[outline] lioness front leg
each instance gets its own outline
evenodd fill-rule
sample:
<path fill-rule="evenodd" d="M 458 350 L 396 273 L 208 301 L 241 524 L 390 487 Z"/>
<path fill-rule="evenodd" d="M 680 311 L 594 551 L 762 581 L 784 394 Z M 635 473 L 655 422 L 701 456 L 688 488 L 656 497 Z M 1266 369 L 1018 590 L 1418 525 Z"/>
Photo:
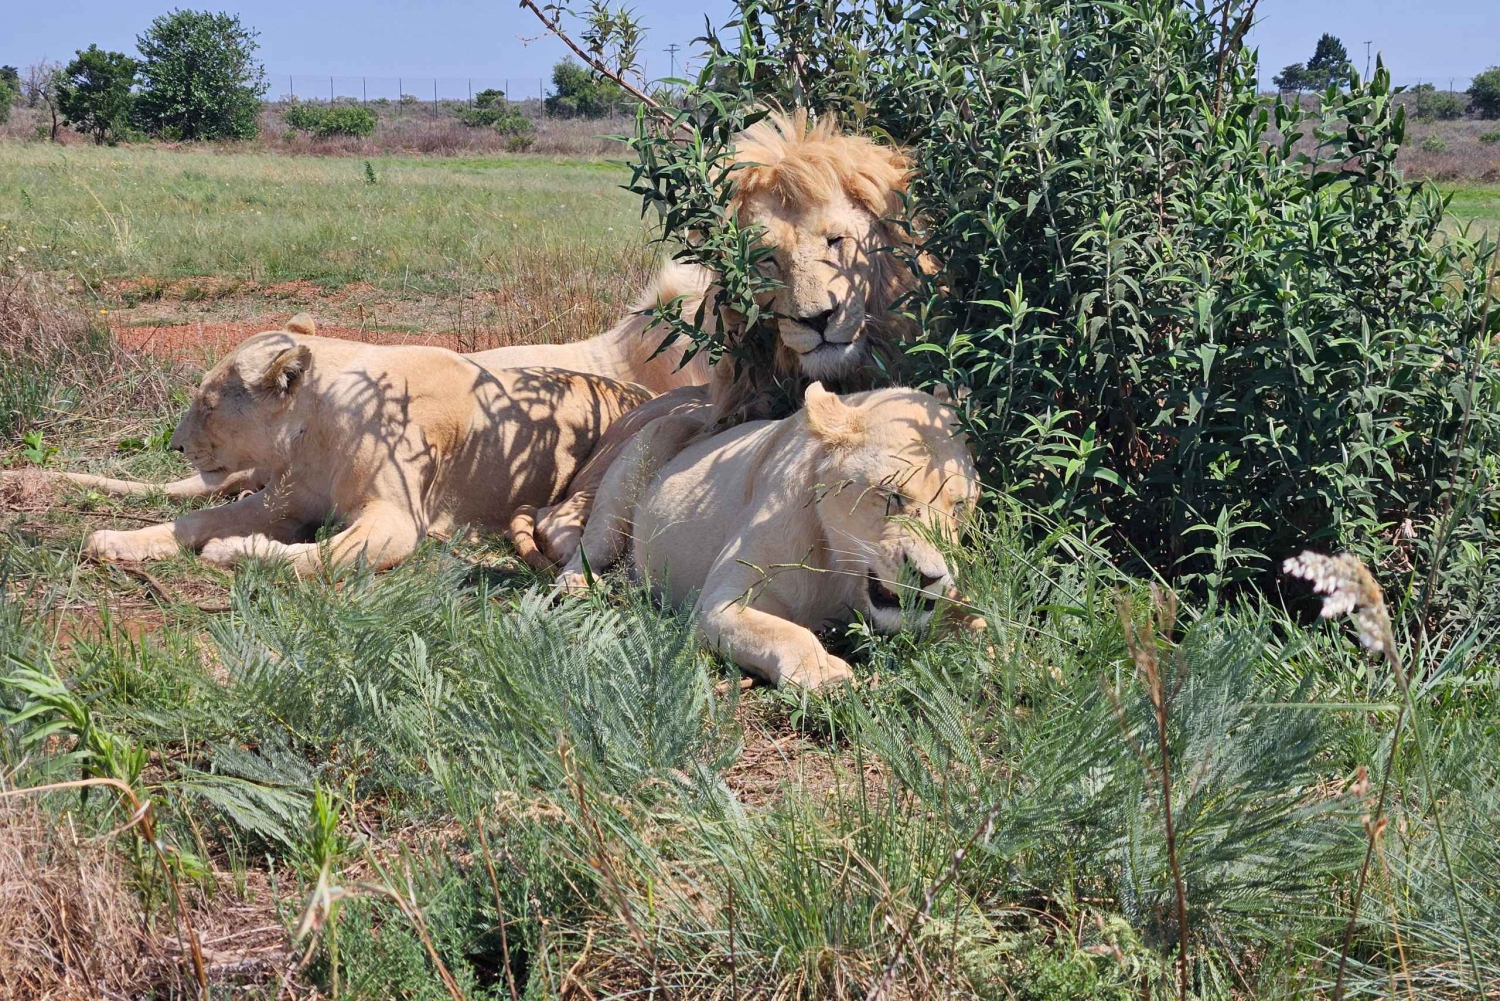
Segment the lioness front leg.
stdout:
<path fill-rule="evenodd" d="M 852 670 L 844 660 L 829 653 L 810 630 L 783 617 L 786 610 L 774 596 L 763 592 L 752 595 L 747 605 L 744 589 L 726 582 L 707 590 L 698 604 L 702 612 L 698 630 L 707 644 L 727 654 L 740 666 L 774 684 L 790 684 L 809 689 L 853 678 Z"/>
<path fill-rule="evenodd" d="M 203 559 L 226 565 L 234 565 L 248 558 L 286 559 L 299 576 L 314 575 L 325 566 L 332 568 L 350 565 L 363 557 L 372 569 L 381 570 L 394 566 L 412 553 L 425 535 L 410 512 L 391 504 L 372 504 L 363 509 L 347 528 L 321 543 L 288 544 L 262 535 L 220 539 L 204 548 Z"/>
<path fill-rule="evenodd" d="M 171 522 L 131 531 L 100 530 L 92 533 L 85 542 L 84 554 L 104 562 L 133 562 L 169 558 L 183 549 L 198 550 L 213 539 L 259 533 L 274 538 L 293 538 L 308 520 L 307 510 L 295 499 L 263 490 L 228 505 L 191 512 Z"/>

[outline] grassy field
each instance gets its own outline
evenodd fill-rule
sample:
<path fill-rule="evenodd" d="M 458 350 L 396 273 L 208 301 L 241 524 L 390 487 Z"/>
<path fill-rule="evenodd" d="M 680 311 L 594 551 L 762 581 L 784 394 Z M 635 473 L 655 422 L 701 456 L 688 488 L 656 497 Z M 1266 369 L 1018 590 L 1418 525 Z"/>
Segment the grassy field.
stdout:
<path fill-rule="evenodd" d="M 0 252 L 30 270 L 66 273 L 113 315 L 112 326 L 237 322 L 309 309 L 322 321 L 338 325 L 424 333 L 461 333 L 478 348 L 525 339 L 544 326 L 546 338 L 586 336 L 604 328 L 643 284 L 652 259 L 637 201 L 618 188 L 623 171 L 611 162 L 530 157 L 372 160 L 38 145 L 0 144 Z"/>
<path fill-rule="evenodd" d="M 1344 978 L 1354 996 L 1458 998 L 1500 980 L 1500 720 L 1491 643 L 1482 637 L 1413 650 L 1411 699 L 1344 627 L 1270 601 L 1173 609 L 1070 531 L 1040 527 L 1001 499 L 953 560 L 990 629 L 980 637 L 875 637 L 857 628 L 826 639 L 856 664 L 856 688 L 820 696 L 737 686 L 731 666 L 695 648 L 687 617 L 656 609 L 619 579 L 592 598 L 556 605 L 500 539 L 428 546 L 390 573 L 299 581 L 273 565 L 224 574 L 187 555 L 139 570 L 78 559 L 86 532 L 170 517 L 183 506 L 155 496 L 127 502 L 7 481 L 0 503 L 0 785 L 7 790 L 89 778 L 119 785 L 0 799 L 0 997 L 197 997 L 182 930 L 189 920 L 201 940 L 213 998 L 837 998 L 964 999 L 1119 999 L 1175 996 L 1179 901 L 1186 915 L 1191 995 L 1204 998 L 1323 998 L 1332 985 L 1387 754 L 1400 750 Z M 639 284 L 650 261 L 634 207 L 602 164 L 505 160 L 373 161 L 373 186 L 359 160 L 26 147 L 0 144 L 0 409 L 7 415 L 0 461 L 163 477 L 183 472 L 163 441 L 197 375 L 193 363 L 123 349 L 111 327 L 239 320 L 307 309 L 352 325 L 360 309 L 384 309 L 380 327 L 524 336 L 561 312 L 544 337 L 595 331 Z M 1494 189 L 1466 189 L 1455 210 L 1493 220 Z"/>
<path fill-rule="evenodd" d="M 1500 185 L 1473 184 L 1460 186 L 1445 184 L 1441 186 L 1446 193 L 1451 193 L 1450 213 L 1455 221 L 1471 222 L 1479 231 L 1493 235 L 1500 234 Z"/>

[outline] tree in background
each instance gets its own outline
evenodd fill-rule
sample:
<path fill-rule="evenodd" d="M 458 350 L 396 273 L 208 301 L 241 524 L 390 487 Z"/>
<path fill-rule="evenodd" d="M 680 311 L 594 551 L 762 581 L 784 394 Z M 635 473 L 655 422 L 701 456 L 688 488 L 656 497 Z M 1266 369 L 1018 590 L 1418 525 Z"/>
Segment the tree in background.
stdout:
<path fill-rule="evenodd" d="M 61 125 L 61 115 L 58 100 L 63 78 L 62 69 L 57 63 L 46 60 L 28 67 L 22 86 L 27 105 L 31 109 L 44 104 L 50 115 L 49 140 L 57 141 Z"/>
<path fill-rule="evenodd" d="M 254 59 L 256 31 L 243 27 L 237 15 L 181 10 L 158 17 L 136 42 L 143 59 L 140 68 L 142 88 L 136 102 L 138 120 L 152 134 L 187 140 L 252 138 L 257 132 L 260 100 L 268 87 L 263 67 Z"/>
<path fill-rule="evenodd" d="M 19 97 L 19 76 L 14 67 L 0 67 L 0 123 L 7 121 L 9 117 L 12 103 Z"/>
<path fill-rule="evenodd" d="M 555 64 L 552 77 L 554 93 L 545 100 L 546 112 L 553 117 L 574 118 L 598 118 L 607 116 L 624 106 L 625 101 L 623 92 L 617 84 L 597 78 L 595 74 L 571 59 L 565 59 Z"/>
<path fill-rule="evenodd" d="M 1474 78 L 1467 93 L 1473 110 L 1477 112 L 1481 118 L 1488 119 L 1500 118 L 1500 65 L 1488 69 Z"/>
<path fill-rule="evenodd" d="M 1281 94 L 1294 93 L 1300 97 L 1301 92 L 1309 88 L 1311 82 L 1306 67 L 1301 63 L 1295 63 L 1284 67 L 1280 74 L 1273 76 L 1272 81 L 1277 87 Z"/>
<path fill-rule="evenodd" d="M 1438 91 L 1433 84 L 1423 83 L 1414 87 L 1416 116 L 1421 121 L 1451 121 L 1462 117 L 1464 110 L 1464 104 L 1458 96 L 1450 92 Z"/>
<path fill-rule="evenodd" d="M 133 91 L 139 62 L 123 53 L 102 50 L 91 44 L 87 50 L 78 50 L 75 58 L 63 70 L 63 78 L 58 91 L 58 103 L 63 119 L 78 131 L 91 134 L 96 144 L 115 144 L 128 127 L 135 98 Z"/>
<path fill-rule="evenodd" d="M 1317 43 L 1313 57 L 1307 62 L 1306 67 L 1309 85 L 1321 90 L 1342 85 L 1348 72 L 1349 58 L 1346 48 L 1338 38 L 1329 33 L 1324 33 Z"/>

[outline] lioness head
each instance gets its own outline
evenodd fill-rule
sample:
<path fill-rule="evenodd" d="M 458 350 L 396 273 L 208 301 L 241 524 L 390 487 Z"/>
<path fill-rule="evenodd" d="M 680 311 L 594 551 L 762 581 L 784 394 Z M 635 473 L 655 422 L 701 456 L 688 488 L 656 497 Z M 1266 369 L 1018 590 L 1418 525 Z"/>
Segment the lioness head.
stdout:
<path fill-rule="evenodd" d="M 778 317 L 777 364 L 784 371 L 799 371 L 808 379 L 847 381 L 869 359 L 874 342 L 888 336 L 889 308 L 911 282 L 910 268 L 890 251 L 910 242 L 905 232 L 889 220 L 901 215 L 911 163 L 905 154 L 862 137 L 843 135 L 832 118 L 809 120 L 805 110 L 791 115 L 773 114 L 742 133 L 736 144 L 735 203 L 741 224 L 763 227 L 762 241 L 774 250 L 762 267 L 782 285 L 765 305 Z"/>
<path fill-rule="evenodd" d="M 254 468 L 272 461 L 285 444 L 283 440 L 295 395 L 311 363 L 311 350 L 300 338 L 315 334 L 314 321 L 304 312 L 289 320 L 283 330 L 255 334 L 240 344 L 205 375 L 189 407 L 175 429 L 170 445 L 203 473 Z"/>
<path fill-rule="evenodd" d="M 805 420 L 823 453 L 822 489 L 815 503 L 826 539 L 840 567 L 860 580 L 856 608 L 882 633 L 925 624 L 954 582 L 935 537 L 954 537 L 979 496 L 979 479 L 962 435 L 954 429 L 955 414 L 930 394 L 910 389 L 890 389 L 840 398 L 813 382 L 805 394 Z"/>

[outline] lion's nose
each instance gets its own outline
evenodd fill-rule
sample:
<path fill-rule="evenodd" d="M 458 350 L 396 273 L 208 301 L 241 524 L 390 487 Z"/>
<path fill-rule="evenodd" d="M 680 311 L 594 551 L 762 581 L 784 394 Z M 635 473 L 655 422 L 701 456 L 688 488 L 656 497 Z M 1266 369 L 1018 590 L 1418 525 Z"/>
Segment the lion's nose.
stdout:
<path fill-rule="evenodd" d="M 907 570 L 917 581 L 920 588 L 925 591 L 943 582 L 947 577 L 946 570 L 936 575 L 930 575 L 909 558 L 905 561 Z"/>
<path fill-rule="evenodd" d="M 170 446 L 170 450 L 179 453 L 183 453 L 185 450 L 183 445 L 174 442 Z"/>
<path fill-rule="evenodd" d="M 835 310 L 831 308 L 818 314 L 798 318 L 798 322 L 815 330 L 818 334 L 823 335 Z"/>

